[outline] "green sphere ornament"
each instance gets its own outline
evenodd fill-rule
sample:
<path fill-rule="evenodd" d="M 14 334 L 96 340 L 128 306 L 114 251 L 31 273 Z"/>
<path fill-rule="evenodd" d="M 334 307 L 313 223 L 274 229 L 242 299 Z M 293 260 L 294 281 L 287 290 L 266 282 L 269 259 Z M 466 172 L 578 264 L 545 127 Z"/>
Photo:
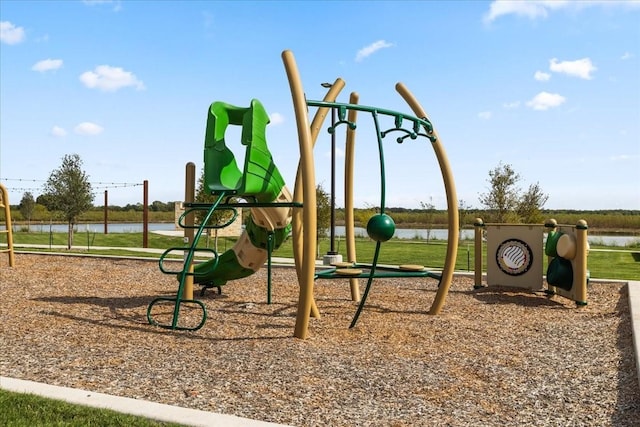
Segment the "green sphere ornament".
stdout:
<path fill-rule="evenodd" d="M 369 237 L 375 241 L 379 242 L 383 242 L 387 241 L 392 238 L 395 232 L 395 224 L 393 220 L 389 215 L 383 214 L 376 214 L 369 219 L 366 230 Z"/>

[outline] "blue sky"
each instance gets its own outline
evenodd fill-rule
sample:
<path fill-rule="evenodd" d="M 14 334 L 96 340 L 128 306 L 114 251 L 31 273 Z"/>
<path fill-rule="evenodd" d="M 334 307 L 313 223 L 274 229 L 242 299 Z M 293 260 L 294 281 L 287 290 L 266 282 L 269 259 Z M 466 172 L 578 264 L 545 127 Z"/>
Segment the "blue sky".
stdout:
<path fill-rule="evenodd" d="M 402 81 L 422 104 L 439 133 L 453 170 L 458 196 L 467 206 L 480 207 L 478 195 L 488 191 L 488 172 L 501 162 L 511 165 L 520 175 L 522 189 L 537 182 L 548 196 L 547 209 L 640 209 L 640 1 L 631 1 L 329 1 L 24 1 L 0 0 L 0 181 L 10 189 L 11 204 L 17 204 L 26 190 L 38 195 L 44 182 L 66 154 L 79 153 L 96 192 L 95 204 L 102 205 L 104 188 L 108 188 L 110 205 L 142 202 L 142 181 L 149 180 L 149 201 L 181 200 L 184 196 L 184 165 L 192 160 L 200 171 L 207 109 L 214 100 L 247 107 L 252 98 L 260 99 L 272 118 L 266 137 L 279 169 L 292 190 L 298 156 L 295 122 L 281 51 L 289 48 L 295 55 L 308 99 L 321 99 L 326 91 L 319 85 L 341 76 L 347 84 L 338 100 L 346 103 L 351 90 L 360 94 L 360 104 L 410 112 L 393 87 Z M 426 140 L 403 143 L 385 142 L 387 206 L 419 207 L 421 202 L 446 207 L 442 178 L 432 148 Z M 356 154 L 356 206 L 377 206 L 381 202 L 378 155 L 370 121 L 360 116 Z M 330 136 L 323 131 L 316 147 L 316 179 L 327 191 L 330 186 Z M 336 205 L 343 206 L 343 132 L 338 132 Z"/>

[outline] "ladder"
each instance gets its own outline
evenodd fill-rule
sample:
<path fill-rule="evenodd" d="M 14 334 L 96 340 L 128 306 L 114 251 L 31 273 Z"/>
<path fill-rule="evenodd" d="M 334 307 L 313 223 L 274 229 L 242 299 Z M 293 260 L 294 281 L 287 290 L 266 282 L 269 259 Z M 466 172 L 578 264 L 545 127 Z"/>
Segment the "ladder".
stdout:
<path fill-rule="evenodd" d="M 151 301 L 147 310 L 147 319 L 149 323 L 163 328 L 177 330 L 189 330 L 194 331 L 199 329 L 205 324 L 207 317 L 207 311 L 205 305 L 199 300 L 184 298 L 184 291 L 188 278 L 192 277 L 196 274 L 207 274 L 214 270 L 217 266 L 219 258 L 218 254 L 214 249 L 197 247 L 199 241 L 204 230 L 211 228 L 222 228 L 230 223 L 210 226 L 208 223 L 213 213 L 223 199 L 224 195 L 223 193 L 216 201 L 207 208 L 207 213 L 200 225 L 188 226 L 184 225 L 184 219 L 195 210 L 202 210 L 202 207 L 191 208 L 186 210 L 179 219 L 179 224 L 182 228 L 191 227 L 198 229 L 189 247 L 172 247 L 167 249 L 160 257 L 159 264 L 161 272 L 165 274 L 177 275 L 179 282 L 178 290 L 175 297 L 158 297 Z M 188 304 L 197 306 L 202 312 L 200 320 L 195 326 L 179 326 L 178 322 L 181 304 Z M 152 314 L 152 311 L 155 305 L 162 302 L 166 302 L 173 303 L 172 323 L 162 323 L 155 320 Z M 207 252 L 213 254 L 214 261 L 209 269 L 198 273 L 194 273 L 192 265 L 196 252 Z M 185 251 L 184 261 L 180 270 L 173 270 L 165 266 L 165 261 L 168 257 L 170 253 L 176 251 Z"/>

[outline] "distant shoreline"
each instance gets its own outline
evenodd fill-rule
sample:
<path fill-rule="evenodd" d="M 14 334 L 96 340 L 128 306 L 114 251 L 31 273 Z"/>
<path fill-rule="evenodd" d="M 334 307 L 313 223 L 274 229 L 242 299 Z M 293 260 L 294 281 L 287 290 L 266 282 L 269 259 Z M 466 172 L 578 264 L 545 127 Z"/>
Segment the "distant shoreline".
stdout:
<path fill-rule="evenodd" d="M 590 227 L 588 233 L 593 236 L 607 235 L 612 236 L 620 235 L 629 236 L 640 236 L 640 229 L 636 228 L 600 228 Z M 395 226 L 399 229 L 447 229 L 447 224 L 434 224 L 430 227 L 424 223 L 402 223 Z M 39 221 L 33 221 L 29 224 L 32 226 L 46 224 L 54 224 L 59 225 L 68 223 L 61 221 L 53 221 L 49 222 Z M 108 221 L 108 224 L 140 224 L 142 221 Z M 98 221 L 80 221 L 74 225 L 97 224 L 101 224 L 104 222 Z M 25 227 L 29 225 L 27 221 L 12 221 L 14 226 Z M 148 222 L 155 224 L 172 224 L 174 221 L 153 220 Z M 465 224 L 460 228 L 468 230 L 473 229 L 473 226 Z M 336 221 L 336 226 L 344 226 L 344 221 Z M 364 226 L 356 224 L 356 226 Z"/>
<path fill-rule="evenodd" d="M 589 234 L 593 236 L 640 236 L 640 228 L 601 228 L 589 227 Z M 430 227 L 423 223 L 402 223 L 396 225 L 396 228 L 400 228 L 408 230 L 427 229 L 427 228 L 436 229 L 447 229 L 446 224 L 434 224 Z M 31 221 L 30 225 L 53 224 L 68 224 L 64 221 Z M 108 224 L 140 224 L 142 221 L 108 221 Z M 95 224 L 102 224 L 102 221 L 79 221 L 74 225 Z M 14 226 L 26 226 L 30 224 L 26 221 L 11 221 Z M 162 221 L 149 221 L 150 224 L 173 224 L 175 221 Z M 473 229 L 473 225 L 462 225 L 461 229 L 469 230 Z M 336 226 L 344 226 L 344 221 L 337 221 Z"/>

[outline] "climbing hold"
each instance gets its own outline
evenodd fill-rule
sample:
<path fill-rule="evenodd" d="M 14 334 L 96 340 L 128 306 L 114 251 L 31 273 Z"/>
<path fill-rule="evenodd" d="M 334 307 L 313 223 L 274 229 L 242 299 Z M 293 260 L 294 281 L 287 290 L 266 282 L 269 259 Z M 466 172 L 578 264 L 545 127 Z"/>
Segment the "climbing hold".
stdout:
<path fill-rule="evenodd" d="M 568 260 L 572 260 L 575 258 L 577 245 L 575 236 L 571 234 L 564 234 L 558 239 L 556 247 L 558 256 Z"/>
<path fill-rule="evenodd" d="M 378 242 L 383 242 L 387 241 L 392 238 L 395 232 L 395 224 L 393 220 L 389 215 L 383 214 L 376 214 L 370 218 L 367 224 L 367 233 L 370 238 Z"/>
<path fill-rule="evenodd" d="M 573 285 L 573 269 L 570 261 L 559 257 L 556 257 L 549 263 L 547 271 L 547 281 L 549 285 L 558 287 L 567 291 L 570 291 Z"/>

